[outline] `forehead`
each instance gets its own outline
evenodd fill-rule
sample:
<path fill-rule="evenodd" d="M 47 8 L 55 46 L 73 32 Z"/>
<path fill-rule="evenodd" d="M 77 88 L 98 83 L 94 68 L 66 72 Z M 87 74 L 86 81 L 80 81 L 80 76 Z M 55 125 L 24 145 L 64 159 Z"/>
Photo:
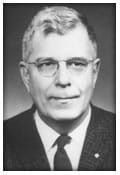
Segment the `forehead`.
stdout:
<path fill-rule="evenodd" d="M 81 56 L 89 58 L 94 56 L 95 52 L 93 45 L 89 38 L 86 28 L 83 26 L 79 26 L 65 34 L 66 35 L 61 35 L 54 33 L 52 33 L 46 36 L 41 32 L 40 31 L 36 31 L 33 38 L 32 43 L 32 55 L 31 53 L 30 59 L 35 59 L 39 57 L 54 57 L 63 59 L 64 57 Z"/>

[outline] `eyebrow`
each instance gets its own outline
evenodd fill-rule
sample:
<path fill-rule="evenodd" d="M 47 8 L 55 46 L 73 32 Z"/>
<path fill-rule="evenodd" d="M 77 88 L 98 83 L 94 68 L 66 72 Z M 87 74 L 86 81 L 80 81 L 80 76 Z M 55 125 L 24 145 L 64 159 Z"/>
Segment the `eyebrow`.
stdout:
<path fill-rule="evenodd" d="M 40 57 L 35 60 L 37 61 L 42 61 L 49 60 L 58 61 L 54 58 L 56 57 Z"/>
<path fill-rule="evenodd" d="M 35 60 L 37 61 L 44 61 L 49 60 L 56 61 L 60 61 L 58 60 L 54 57 L 40 57 Z M 69 57 L 65 60 L 63 61 L 72 60 L 78 60 L 76 59 L 81 60 L 89 60 L 87 58 L 83 57 L 79 56 L 81 57 L 77 56 L 71 56 L 73 57 Z M 62 61 L 62 60 L 61 59 L 61 61 Z"/>

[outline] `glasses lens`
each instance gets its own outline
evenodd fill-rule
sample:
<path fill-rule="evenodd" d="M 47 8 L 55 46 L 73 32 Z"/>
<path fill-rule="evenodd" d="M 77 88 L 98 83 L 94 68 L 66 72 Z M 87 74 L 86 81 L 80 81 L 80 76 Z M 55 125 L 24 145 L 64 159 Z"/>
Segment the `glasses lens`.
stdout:
<path fill-rule="evenodd" d="M 56 72 L 57 68 L 57 63 L 55 61 L 49 60 L 46 60 L 42 61 L 38 61 L 37 64 L 38 71 L 44 75 L 49 76 L 51 76 Z"/>

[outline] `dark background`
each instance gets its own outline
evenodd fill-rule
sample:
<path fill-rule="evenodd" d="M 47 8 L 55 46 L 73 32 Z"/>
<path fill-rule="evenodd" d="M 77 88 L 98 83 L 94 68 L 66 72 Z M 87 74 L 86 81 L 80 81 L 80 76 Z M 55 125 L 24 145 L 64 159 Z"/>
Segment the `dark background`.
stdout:
<path fill-rule="evenodd" d="M 115 71 L 116 64 L 115 45 L 115 38 L 116 34 L 115 23 L 115 19 L 116 9 L 115 4 L 107 3 L 102 3 L 98 4 L 92 3 L 88 4 L 80 3 L 64 4 L 60 3 L 54 4 L 31 4 L 4 4 L 4 39 L 3 43 L 4 49 L 4 56 L 3 60 L 4 68 L 4 119 L 11 117 L 22 111 L 27 109 L 31 106 L 32 102 L 30 97 L 25 89 L 20 76 L 19 69 L 19 62 L 22 56 L 22 41 L 23 34 L 28 25 L 32 18 L 36 13 L 38 11 L 44 6 L 58 5 L 62 5 L 74 8 L 83 13 L 87 16 L 89 23 L 92 24 L 96 32 L 99 45 L 98 57 L 102 58 L 101 59 L 101 67 L 95 90 L 93 97 L 92 102 L 98 106 L 110 111 L 115 112 L 115 86 L 116 82 Z"/>

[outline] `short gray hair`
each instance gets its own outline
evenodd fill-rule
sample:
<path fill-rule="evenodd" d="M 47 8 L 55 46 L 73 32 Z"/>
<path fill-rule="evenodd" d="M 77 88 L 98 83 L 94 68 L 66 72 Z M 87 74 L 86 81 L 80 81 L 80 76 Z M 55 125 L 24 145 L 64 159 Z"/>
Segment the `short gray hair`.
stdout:
<path fill-rule="evenodd" d="M 24 34 L 22 42 L 22 58 L 24 61 L 28 60 L 30 55 L 32 51 L 31 43 L 35 32 L 38 30 L 42 31 L 45 36 L 51 33 L 56 33 L 60 35 L 64 35 L 65 34 L 69 31 L 76 27 L 77 25 L 82 24 L 86 27 L 88 34 L 90 40 L 91 40 L 97 54 L 97 42 L 96 35 L 94 31 L 92 26 L 89 25 L 86 17 L 82 14 L 75 10 L 74 9 L 62 6 L 53 6 L 51 7 L 46 7 L 38 12 L 33 18 L 30 24 Z"/>

